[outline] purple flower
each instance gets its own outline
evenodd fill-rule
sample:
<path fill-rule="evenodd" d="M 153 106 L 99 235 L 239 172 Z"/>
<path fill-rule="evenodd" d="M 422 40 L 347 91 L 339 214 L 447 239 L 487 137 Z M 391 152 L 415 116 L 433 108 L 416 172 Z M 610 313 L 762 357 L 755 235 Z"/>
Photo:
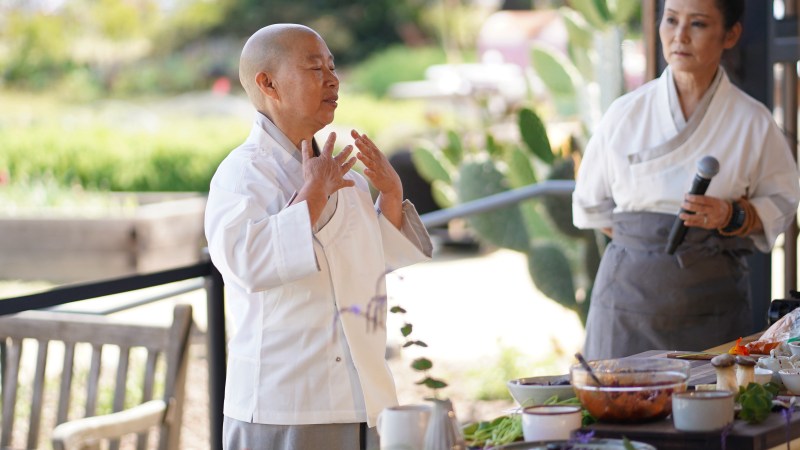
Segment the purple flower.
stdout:
<path fill-rule="evenodd" d="M 585 444 L 589 443 L 595 434 L 595 430 L 591 430 L 584 433 L 579 431 L 575 431 L 574 435 L 569 441 L 569 443 L 578 443 Z"/>
<path fill-rule="evenodd" d="M 726 449 L 726 444 L 727 438 L 730 433 L 731 432 L 733 427 L 733 423 L 729 423 L 729 424 L 725 426 L 722 430 L 721 435 L 721 449 L 724 450 Z"/>
<path fill-rule="evenodd" d="M 790 427 L 792 416 L 793 411 L 793 407 L 790 406 L 781 410 L 781 413 L 785 420 L 786 424 L 785 430 L 786 432 L 786 436 L 787 450 L 790 449 L 791 436 L 790 433 Z"/>

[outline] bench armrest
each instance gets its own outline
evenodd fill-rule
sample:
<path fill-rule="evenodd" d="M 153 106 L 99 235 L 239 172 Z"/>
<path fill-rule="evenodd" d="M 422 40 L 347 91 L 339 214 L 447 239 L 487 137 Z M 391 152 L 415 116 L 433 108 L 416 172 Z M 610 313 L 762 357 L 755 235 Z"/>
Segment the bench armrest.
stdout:
<path fill-rule="evenodd" d="M 52 441 L 55 450 L 77 450 L 82 448 L 84 443 L 96 442 L 102 439 L 118 438 L 128 434 L 145 431 L 149 428 L 164 423 L 167 411 L 167 403 L 162 400 L 152 400 L 119 412 L 69 421 L 59 425 L 53 430 Z"/>

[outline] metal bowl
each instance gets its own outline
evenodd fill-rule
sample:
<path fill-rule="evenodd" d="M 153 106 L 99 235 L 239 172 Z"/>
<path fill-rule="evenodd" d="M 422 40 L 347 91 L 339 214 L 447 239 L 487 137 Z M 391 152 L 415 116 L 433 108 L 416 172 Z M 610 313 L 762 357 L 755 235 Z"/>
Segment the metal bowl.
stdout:
<path fill-rule="evenodd" d="M 597 383 L 586 369 L 579 364 L 573 365 L 570 369 L 570 380 L 583 407 L 599 421 L 621 423 L 640 423 L 665 418 L 672 412 L 672 392 L 684 392 L 687 388 L 690 370 L 689 361 L 658 358 L 623 358 L 616 359 L 589 361 L 589 365 L 601 384 Z"/>

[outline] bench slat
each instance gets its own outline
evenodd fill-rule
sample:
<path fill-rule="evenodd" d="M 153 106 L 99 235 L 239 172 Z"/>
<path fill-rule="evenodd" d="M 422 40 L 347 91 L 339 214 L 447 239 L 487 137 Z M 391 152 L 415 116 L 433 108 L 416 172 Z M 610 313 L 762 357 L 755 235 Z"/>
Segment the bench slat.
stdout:
<path fill-rule="evenodd" d="M 6 347 L 6 357 L 4 374 L 3 399 L 2 434 L 0 437 L 0 448 L 10 447 L 11 437 L 14 421 L 14 413 L 16 402 L 18 381 L 21 353 L 21 340 L 11 339 L 7 339 L 5 343 Z"/>
<path fill-rule="evenodd" d="M 75 347 L 75 343 L 67 341 L 64 345 L 64 359 L 62 367 L 61 382 L 59 390 L 59 400 L 56 420 L 56 424 L 60 424 L 67 421 L 70 404 L 74 361 Z"/>
<path fill-rule="evenodd" d="M 84 417 L 88 417 L 96 415 L 96 409 L 99 383 L 101 367 L 101 362 L 103 346 L 95 343 L 92 347 L 92 353 L 90 367 L 87 382 L 87 390 L 86 405 Z"/>
<path fill-rule="evenodd" d="M 43 393 L 45 385 L 45 374 L 49 342 L 45 340 L 38 340 L 37 359 L 34 376 L 33 393 L 31 401 L 31 408 L 28 433 L 28 448 L 38 448 L 38 441 L 41 418 L 42 405 L 43 401 Z"/>

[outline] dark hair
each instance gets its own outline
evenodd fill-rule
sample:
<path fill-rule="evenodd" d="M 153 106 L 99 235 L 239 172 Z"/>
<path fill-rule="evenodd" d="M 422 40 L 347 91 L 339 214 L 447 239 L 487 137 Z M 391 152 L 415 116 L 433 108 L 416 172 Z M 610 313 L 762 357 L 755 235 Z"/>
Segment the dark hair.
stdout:
<path fill-rule="evenodd" d="M 736 23 L 741 21 L 744 13 L 745 5 L 745 0 L 716 0 L 715 2 L 718 9 L 723 14 L 725 30 L 730 30 Z"/>

